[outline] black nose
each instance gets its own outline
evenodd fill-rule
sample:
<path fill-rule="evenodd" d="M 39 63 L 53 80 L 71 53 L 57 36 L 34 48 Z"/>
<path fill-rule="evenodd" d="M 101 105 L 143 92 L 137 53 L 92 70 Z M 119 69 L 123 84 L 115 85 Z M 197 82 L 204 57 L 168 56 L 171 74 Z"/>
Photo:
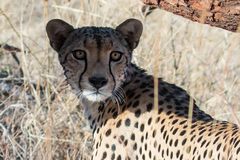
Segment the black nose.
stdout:
<path fill-rule="evenodd" d="M 102 77 L 90 77 L 89 80 L 90 84 L 97 89 L 98 89 L 106 85 L 108 81 L 106 78 Z"/>

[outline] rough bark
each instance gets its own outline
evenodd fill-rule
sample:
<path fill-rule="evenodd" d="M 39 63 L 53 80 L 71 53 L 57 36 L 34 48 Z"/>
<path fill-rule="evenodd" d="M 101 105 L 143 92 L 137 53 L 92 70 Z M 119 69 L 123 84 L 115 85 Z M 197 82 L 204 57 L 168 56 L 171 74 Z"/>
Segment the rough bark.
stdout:
<path fill-rule="evenodd" d="M 222 28 L 229 31 L 236 32 L 240 32 L 240 1 L 236 0 L 141 0 L 144 4 L 149 5 L 153 7 L 157 7 L 181 16 L 188 19 L 201 23 L 208 24 L 212 26 Z"/>

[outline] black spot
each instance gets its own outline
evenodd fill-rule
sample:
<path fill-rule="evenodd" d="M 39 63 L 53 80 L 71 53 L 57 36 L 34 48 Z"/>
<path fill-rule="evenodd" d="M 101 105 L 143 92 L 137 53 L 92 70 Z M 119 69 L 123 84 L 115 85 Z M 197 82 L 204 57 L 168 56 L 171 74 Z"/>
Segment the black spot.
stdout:
<path fill-rule="evenodd" d="M 136 155 L 136 160 L 139 160 L 138 155 Z"/>
<path fill-rule="evenodd" d="M 135 117 L 138 118 L 139 118 L 141 114 L 141 110 L 139 109 L 135 111 Z"/>
<path fill-rule="evenodd" d="M 174 144 L 174 145 L 176 148 L 178 144 L 178 140 L 176 140 Z"/>
<path fill-rule="evenodd" d="M 186 145 L 185 144 L 187 140 L 187 138 L 186 138 L 182 141 L 182 145 Z"/>
<path fill-rule="evenodd" d="M 171 139 L 169 143 L 170 146 L 172 146 L 173 140 Z"/>
<path fill-rule="evenodd" d="M 91 118 L 91 115 L 89 115 L 88 120 L 92 119 Z"/>
<path fill-rule="evenodd" d="M 238 145 L 240 141 L 239 139 L 235 144 L 234 147 L 236 148 Z"/>
<path fill-rule="evenodd" d="M 135 128 L 138 128 L 138 123 L 137 121 L 134 125 Z"/>
<path fill-rule="evenodd" d="M 141 141 L 143 144 L 144 138 L 144 136 L 141 137 Z"/>
<path fill-rule="evenodd" d="M 134 98 L 134 99 L 138 99 L 141 95 L 140 94 L 135 97 Z"/>
<path fill-rule="evenodd" d="M 127 105 L 127 109 L 128 107 L 129 109 L 132 104 L 132 101 L 128 103 L 130 104 Z"/>
<path fill-rule="evenodd" d="M 184 131 L 180 132 L 180 136 L 183 136 L 186 132 L 186 130 L 182 130 Z"/>
<path fill-rule="evenodd" d="M 149 138 L 148 137 L 148 132 L 146 132 L 145 139 Z"/>
<path fill-rule="evenodd" d="M 122 159 L 120 154 L 117 158 L 117 160 L 121 160 Z"/>
<path fill-rule="evenodd" d="M 165 120 L 164 118 L 161 122 L 162 125 L 165 121 Z"/>
<path fill-rule="evenodd" d="M 111 113 L 115 112 L 116 108 L 113 108 L 111 112 Z"/>
<path fill-rule="evenodd" d="M 187 122 L 187 120 L 185 120 L 179 123 L 181 125 Z"/>
<path fill-rule="evenodd" d="M 193 150 L 193 156 L 195 153 L 197 148 L 196 146 Z"/>
<path fill-rule="evenodd" d="M 97 132 L 98 135 L 100 129 L 98 127 Z"/>
<path fill-rule="evenodd" d="M 202 148 L 206 142 L 206 140 L 204 140 L 201 145 Z"/>
<path fill-rule="evenodd" d="M 126 108 L 126 105 L 124 105 L 122 109 L 122 112 L 124 112 Z"/>
<path fill-rule="evenodd" d="M 119 138 L 119 143 L 122 143 L 124 140 L 125 139 L 123 135 L 122 134 Z"/>
<path fill-rule="evenodd" d="M 169 101 L 171 100 L 166 97 L 163 99 L 168 102 L 171 102 Z"/>
<path fill-rule="evenodd" d="M 168 142 L 169 136 L 168 134 L 165 140 L 166 145 Z"/>
<path fill-rule="evenodd" d="M 124 146 L 127 146 L 128 142 L 128 140 L 125 140 L 124 142 Z"/>
<path fill-rule="evenodd" d="M 173 152 L 171 152 L 170 155 L 170 159 L 173 159 Z"/>
<path fill-rule="evenodd" d="M 135 138 L 135 134 L 132 134 L 131 137 L 131 138 L 134 142 Z"/>
<path fill-rule="evenodd" d="M 135 92 L 131 92 L 128 97 L 130 100 L 135 94 Z"/>
<path fill-rule="evenodd" d="M 109 144 L 106 144 L 106 148 L 109 148 Z"/>
<path fill-rule="evenodd" d="M 218 151 L 220 149 L 221 145 L 221 143 L 219 144 L 218 145 L 216 150 Z"/>
<path fill-rule="evenodd" d="M 147 143 L 145 143 L 144 148 L 145 146 L 145 151 L 147 151 Z"/>
<path fill-rule="evenodd" d="M 145 89 L 141 92 L 144 93 L 150 91 L 149 89 Z"/>
<path fill-rule="evenodd" d="M 219 139 L 219 137 L 217 137 L 213 143 L 214 145 Z"/>
<path fill-rule="evenodd" d="M 158 113 L 159 114 L 161 114 L 163 110 L 163 108 L 159 108 Z"/>
<path fill-rule="evenodd" d="M 195 124 L 191 126 L 191 129 L 195 128 L 197 125 Z"/>
<path fill-rule="evenodd" d="M 151 111 L 153 107 L 152 103 L 151 103 L 147 105 L 147 111 L 150 112 Z"/>
<path fill-rule="evenodd" d="M 155 123 L 158 123 L 160 121 L 160 117 L 158 117 L 157 119 L 156 117 Z"/>
<path fill-rule="evenodd" d="M 161 148 L 161 144 L 159 144 L 158 148 L 158 152 L 160 152 Z"/>
<path fill-rule="evenodd" d="M 165 126 L 164 124 L 161 128 L 161 134 L 164 130 Z"/>
<path fill-rule="evenodd" d="M 196 136 L 197 135 L 193 135 L 190 140 L 190 141 L 194 141 L 193 140 Z"/>
<path fill-rule="evenodd" d="M 106 133 L 107 138 L 111 133 L 111 129 L 108 129 Z"/>
<path fill-rule="evenodd" d="M 167 131 L 166 130 L 163 134 L 163 138 L 164 140 L 167 134 Z"/>
<path fill-rule="evenodd" d="M 116 126 L 118 129 L 121 125 L 122 120 L 119 120 L 116 125 Z"/>
<path fill-rule="evenodd" d="M 140 85 L 141 90 L 142 88 L 146 88 L 148 85 L 149 84 L 143 83 Z"/>
<path fill-rule="evenodd" d="M 107 155 L 106 151 L 105 153 L 104 151 L 102 158 L 102 160 L 106 159 Z"/>
<path fill-rule="evenodd" d="M 150 150 L 149 152 L 149 158 L 153 157 L 152 156 L 152 154 Z"/>
<path fill-rule="evenodd" d="M 164 103 L 165 102 L 161 100 L 157 103 L 160 105 L 163 105 Z"/>
<path fill-rule="evenodd" d="M 172 123 L 172 125 L 176 124 L 178 121 L 178 119 L 175 119 Z"/>
<path fill-rule="evenodd" d="M 240 147 L 239 147 L 236 152 L 237 156 L 240 152 Z"/>
<path fill-rule="evenodd" d="M 118 114 L 117 110 L 113 115 L 113 119 L 116 119 L 118 115 Z"/>
<path fill-rule="evenodd" d="M 141 132 L 145 131 L 144 130 L 144 124 L 141 124 L 140 129 Z"/>
<path fill-rule="evenodd" d="M 169 109 L 172 109 L 173 108 L 172 105 L 167 105 L 168 110 Z"/>
<path fill-rule="evenodd" d="M 139 105 L 139 101 L 138 101 L 134 102 L 134 103 L 132 107 L 135 108 Z"/>
<path fill-rule="evenodd" d="M 111 160 L 114 160 L 115 158 L 115 153 L 113 153 L 111 157 Z"/>
<path fill-rule="evenodd" d="M 137 143 L 135 143 L 133 147 L 133 150 L 137 150 Z"/>
<path fill-rule="evenodd" d="M 176 157 L 179 158 L 180 152 L 180 150 L 178 150 L 176 154 Z"/>
<path fill-rule="evenodd" d="M 171 111 L 169 111 L 165 114 L 169 115 L 173 112 Z"/>
<path fill-rule="evenodd" d="M 204 152 L 203 157 L 204 158 L 206 158 L 207 152 L 207 148 Z"/>
<path fill-rule="evenodd" d="M 134 81 L 134 83 L 139 83 L 141 81 L 137 79 L 137 80 Z"/>
<path fill-rule="evenodd" d="M 129 118 L 128 117 L 125 121 L 125 125 L 126 127 L 130 126 L 131 122 Z"/>
<path fill-rule="evenodd" d="M 233 132 L 232 136 L 234 136 L 237 132 L 238 134 L 238 130 L 237 130 Z M 220 132 L 222 132 L 221 130 Z M 216 135 L 217 137 L 217 134 Z"/>
<path fill-rule="evenodd" d="M 114 151 L 116 150 L 116 147 L 114 143 L 111 148 L 113 152 Z"/>
<path fill-rule="evenodd" d="M 148 125 L 150 125 L 152 121 L 152 118 L 149 118 L 148 121 Z"/>
<path fill-rule="evenodd" d="M 152 93 L 148 95 L 151 97 L 154 97 L 154 94 Z"/>

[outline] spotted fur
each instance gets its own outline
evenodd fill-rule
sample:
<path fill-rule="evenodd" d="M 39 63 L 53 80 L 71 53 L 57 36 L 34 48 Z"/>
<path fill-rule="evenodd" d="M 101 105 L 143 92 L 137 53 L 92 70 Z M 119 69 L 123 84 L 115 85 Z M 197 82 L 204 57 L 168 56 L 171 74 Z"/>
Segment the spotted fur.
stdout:
<path fill-rule="evenodd" d="M 190 159 L 201 160 L 205 159 L 236 160 L 240 158 L 240 132 L 237 125 L 224 121 L 219 121 L 214 119 L 209 115 L 199 109 L 194 100 L 188 95 L 186 91 L 173 84 L 170 84 L 158 78 L 158 94 L 154 95 L 154 80 L 153 76 L 146 74 L 144 70 L 131 63 L 132 51 L 137 47 L 142 31 L 142 25 L 140 21 L 133 19 L 129 19 L 121 24 L 115 29 L 99 27 L 86 27 L 75 29 L 68 24 L 60 20 L 53 20 L 48 23 L 47 27 L 47 31 L 51 46 L 59 53 L 59 60 L 69 83 L 77 93 L 84 107 L 86 116 L 93 131 L 94 142 L 92 159 L 97 160 L 109 159 L 114 160 L 127 160 L 150 159 L 154 160 L 163 159 L 176 159 L 185 160 Z"/>

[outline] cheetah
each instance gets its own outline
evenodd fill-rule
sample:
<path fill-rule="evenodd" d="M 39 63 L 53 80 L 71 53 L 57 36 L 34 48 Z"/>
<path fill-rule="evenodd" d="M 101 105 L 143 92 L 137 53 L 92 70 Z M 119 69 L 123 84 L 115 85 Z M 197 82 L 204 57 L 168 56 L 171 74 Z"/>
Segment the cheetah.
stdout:
<path fill-rule="evenodd" d="M 142 33 L 143 27 L 141 22 L 136 19 L 129 19 L 118 25 L 115 29 L 104 27 L 84 27 L 75 29 L 67 23 L 59 19 L 55 19 L 48 22 L 46 29 L 50 42 L 51 47 L 58 53 L 60 63 L 62 66 L 68 82 L 81 101 L 87 119 L 91 127 L 94 141 L 93 152 L 91 158 L 95 160 L 102 160 L 106 159 L 111 160 L 168 160 L 172 159 L 189 160 L 217 159 L 222 160 L 233 160 L 240 159 L 240 132 L 237 125 L 224 121 L 219 121 L 214 119 L 199 108 L 185 90 L 173 84 L 168 83 L 159 78 L 155 78 L 151 75 L 131 62 L 133 50 L 137 47 Z"/>

